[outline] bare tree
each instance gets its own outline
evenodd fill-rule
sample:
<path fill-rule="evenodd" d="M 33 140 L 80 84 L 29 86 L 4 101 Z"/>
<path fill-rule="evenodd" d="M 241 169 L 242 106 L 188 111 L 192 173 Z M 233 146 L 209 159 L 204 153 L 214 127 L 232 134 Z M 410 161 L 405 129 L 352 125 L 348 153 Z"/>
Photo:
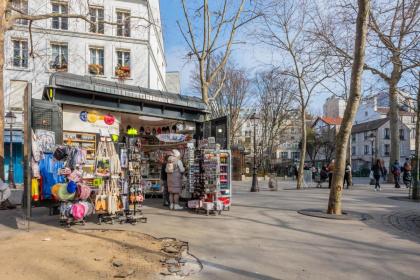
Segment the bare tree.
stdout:
<path fill-rule="evenodd" d="M 347 103 L 341 127 L 337 137 L 336 165 L 334 171 L 330 193 L 327 213 L 341 215 L 342 213 L 341 201 L 344 178 L 346 160 L 347 156 L 347 148 L 352 126 L 359 104 L 361 97 L 361 87 L 364 64 L 365 49 L 367 36 L 369 11 L 370 11 L 370 0 L 358 0 L 358 14 L 356 22 L 356 32 L 354 47 L 354 55 L 351 79 L 349 99 Z"/>
<path fill-rule="evenodd" d="M 205 103 L 209 105 L 209 87 L 215 79 L 217 75 L 225 66 L 231 53 L 232 47 L 238 29 L 259 16 L 252 12 L 244 11 L 244 7 L 248 0 L 232 1 L 225 0 L 221 1 L 215 1 L 210 4 L 208 0 L 202 0 L 198 6 L 194 9 L 192 14 L 186 4 L 186 0 L 181 0 L 185 22 L 185 27 L 178 21 L 177 23 L 181 33 L 190 50 L 189 56 L 193 57 L 197 60 L 199 67 L 200 86 L 202 98 Z M 217 88 L 212 95 L 214 99 L 220 94 L 225 78 L 222 78 Z M 215 67 L 211 67 L 212 59 L 216 53 L 221 54 L 221 58 Z"/>
<path fill-rule="evenodd" d="M 418 56 L 419 38 L 418 26 L 420 18 L 419 13 L 420 2 L 416 0 L 378 1 L 373 1 L 371 10 L 369 16 L 369 20 L 368 47 L 366 53 L 366 62 L 363 69 L 368 70 L 382 81 L 388 86 L 390 103 L 391 135 L 391 164 L 400 158 L 400 144 L 398 124 L 400 105 L 399 107 L 398 91 L 399 83 L 404 73 L 411 69 L 420 67 Z M 336 55 L 346 58 L 351 62 L 353 58 L 351 54 L 343 47 L 341 38 L 345 35 L 341 27 L 353 21 L 356 14 L 357 8 L 353 6 L 353 1 L 343 1 L 341 7 L 335 7 L 334 14 L 340 14 L 340 18 L 336 17 L 336 21 L 328 19 L 323 21 L 322 26 L 327 28 L 322 28 L 322 31 L 318 32 L 318 38 L 326 43 L 335 50 Z"/>
<path fill-rule="evenodd" d="M 228 116 L 230 124 L 229 129 L 230 129 L 229 136 L 230 138 L 229 143 L 235 143 L 242 126 L 249 119 L 249 112 L 243 109 L 246 107 L 249 101 L 250 93 L 250 80 L 247 75 L 245 69 L 241 69 L 235 66 L 237 64 L 230 60 L 224 68 L 219 71 L 215 78 L 209 86 L 209 95 L 210 99 L 209 106 L 212 119 L 213 118 Z M 201 90 L 201 85 L 198 72 L 194 72 L 192 78 L 192 87 L 197 90 Z M 221 60 L 221 56 L 215 56 L 210 65 L 211 68 L 217 67 Z M 219 94 L 214 98 L 213 98 L 218 90 Z"/>
<path fill-rule="evenodd" d="M 302 0 L 296 1 L 289 0 L 287 1 L 272 1 L 263 7 L 264 11 L 264 20 L 261 32 L 258 37 L 262 42 L 274 48 L 284 56 L 284 63 L 281 67 L 283 75 L 288 75 L 294 79 L 297 88 L 296 97 L 299 103 L 299 112 L 301 120 L 302 140 L 302 144 L 298 174 L 297 189 L 301 188 L 303 184 L 303 173 L 306 154 L 307 135 L 306 118 L 306 113 L 311 97 L 315 94 L 317 89 L 330 75 L 326 72 L 325 61 L 325 54 L 319 51 L 306 28 L 311 25 L 311 19 L 310 12 L 312 8 L 309 1 Z"/>
<path fill-rule="evenodd" d="M 271 158 L 273 153 L 280 143 L 281 134 L 288 128 L 287 123 L 295 110 L 293 105 L 294 88 L 293 80 L 289 76 L 283 75 L 274 69 L 266 72 L 260 73 L 256 79 L 256 86 L 258 93 L 258 107 L 256 108 L 259 121 L 260 136 L 258 146 L 258 165 L 263 167 L 265 173 L 271 166 Z"/>

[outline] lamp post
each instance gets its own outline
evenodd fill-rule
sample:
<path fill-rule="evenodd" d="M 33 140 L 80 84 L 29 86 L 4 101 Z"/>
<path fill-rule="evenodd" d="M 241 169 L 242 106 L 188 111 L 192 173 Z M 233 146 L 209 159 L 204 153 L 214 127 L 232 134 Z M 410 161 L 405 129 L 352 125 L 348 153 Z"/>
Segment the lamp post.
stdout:
<path fill-rule="evenodd" d="M 10 140 L 9 145 L 10 149 L 9 158 L 10 158 L 9 163 L 9 169 L 8 173 L 9 187 L 12 188 L 16 188 L 14 181 L 14 173 L 13 154 L 13 126 L 16 122 L 16 118 L 15 114 L 11 111 L 10 111 L 6 113 L 5 118 L 6 124 L 10 125 L 9 126 Z"/>
<path fill-rule="evenodd" d="M 374 164 L 374 160 L 375 150 L 374 144 L 376 137 L 374 133 L 372 132 L 369 137 L 369 139 L 371 143 L 371 166 L 375 165 Z"/>
<path fill-rule="evenodd" d="M 257 177 L 257 172 L 256 153 L 257 148 L 256 141 L 256 123 L 257 117 L 255 112 L 251 115 L 250 120 L 253 120 L 254 124 L 254 130 L 253 149 L 253 168 L 252 183 L 251 192 L 259 192 L 258 182 Z"/>

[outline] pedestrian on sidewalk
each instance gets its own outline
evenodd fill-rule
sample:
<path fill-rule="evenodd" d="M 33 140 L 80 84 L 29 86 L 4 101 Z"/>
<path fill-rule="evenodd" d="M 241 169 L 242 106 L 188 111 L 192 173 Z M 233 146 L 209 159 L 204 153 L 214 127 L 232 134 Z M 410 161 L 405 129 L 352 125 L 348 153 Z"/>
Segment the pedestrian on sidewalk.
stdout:
<path fill-rule="evenodd" d="M 347 188 L 348 190 L 351 185 L 351 169 L 352 171 L 350 163 L 347 161 L 346 163 L 344 179 L 343 186 L 343 188 L 346 183 L 347 183 Z"/>
<path fill-rule="evenodd" d="M 380 160 L 378 159 L 377 159 L 375 164 L 373 165 L 371 170 L 372 170 L 375 181 L 375 191 L 379 191 L 381 190 L 380 181 L 381 176 L 383 176 L 383 168 Z"/>
<path fill-rule="evenodd" d="M 399 160 L 395 160 L 395 161 L 391 168 L 391 171 L 394 176 L 395 189 L 396 188 L 400 188 L 400 184 L 399 183 L 401 171 L 401 167 L 398 161 Z"/>
<path fill-rule="evenodd" d="M 403 166 L 403 182 L 407 188 L 411 187 L 412 178 L 412 174 L 411 173 L 412 169 L 411 162 L 409 158 L 406 158 L 406 161 Z"/>
<path fill-rule="evenodd" d="M 166 155 L 162 164 L 161 171 L 161 184 L 163 188 L 163 206 L 170 206 L 169 195 L 167 180 L 166 166 L 168 161 L 169 155 Z"/>
<path fill-rule="evenodd" d="M 331 188 L 332 180 L 333 175 L 335 167 L 335 159 L 332 159 L 328 167 L 329 177 L 329 188 Z"/>

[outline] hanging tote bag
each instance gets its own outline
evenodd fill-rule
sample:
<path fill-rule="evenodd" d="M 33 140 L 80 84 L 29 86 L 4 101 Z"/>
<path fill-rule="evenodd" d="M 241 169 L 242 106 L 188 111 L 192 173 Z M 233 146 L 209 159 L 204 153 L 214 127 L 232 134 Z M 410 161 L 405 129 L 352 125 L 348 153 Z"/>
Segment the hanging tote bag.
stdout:
<path fill-rule="evenodd" d="M 39 201 L 39 186 L 38 179 L 34 178 L 31 181 L 31 192 L 32 200 L 35 201 Z"/>

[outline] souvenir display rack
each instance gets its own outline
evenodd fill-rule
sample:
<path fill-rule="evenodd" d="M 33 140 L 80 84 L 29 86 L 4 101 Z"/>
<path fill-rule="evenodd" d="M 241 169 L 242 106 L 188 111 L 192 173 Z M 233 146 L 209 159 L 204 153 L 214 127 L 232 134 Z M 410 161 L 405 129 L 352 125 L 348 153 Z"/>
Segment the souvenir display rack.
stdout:
<path fill-rule="evenodd" d="M 194 189 L 193 195 L 193 199 L 188 202 L 188 207 L 196 210 L 196 212 L 204 210 L 207 215 L 211 213 L 220 214 L 222 210 L 230 210 L 231 202 L 231 154 L 229 150 L 207 149 L 200 149 L 194 151 L 194 158 L 193 160 L 190 154 L 188 161 L 189 165 L 189 182 L 192 183 L 191 189 Z"/>
<path fill-rule="evenodd" d="M 141 142 L 139 138 L 135 137 L 128 137 L 127 140 L 128 164 L 127 174 L 128 180 L 127 206 L 125 210 L 126 218 L 126 222 L 134 224 L 138 222 L 147 222 L 147 218 L 143 216 L 143 213 L 141 208 L 145 198 L 144 192 L 146 183 L 142 176 L 142 167 L 143 154 L 141 150 Z"/>

